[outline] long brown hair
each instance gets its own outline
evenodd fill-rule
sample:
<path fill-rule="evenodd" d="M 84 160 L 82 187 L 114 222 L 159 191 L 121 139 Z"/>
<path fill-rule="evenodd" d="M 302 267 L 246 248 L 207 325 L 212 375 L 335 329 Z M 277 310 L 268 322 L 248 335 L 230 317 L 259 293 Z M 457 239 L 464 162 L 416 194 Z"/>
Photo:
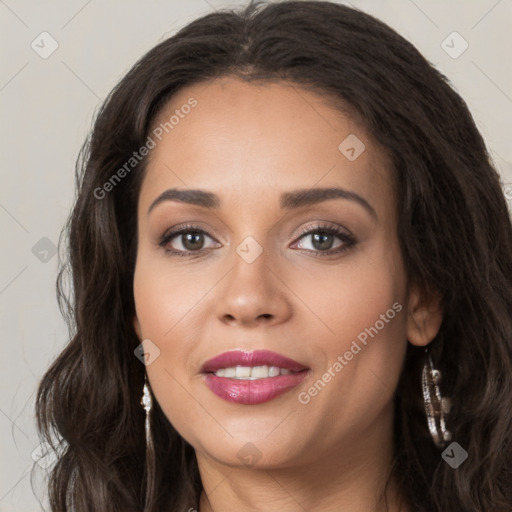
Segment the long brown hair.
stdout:
<path fill-rule="evenodd" d="M 254 1 L 242 8 L 215 12 L 194 21 L 144 55 L 113 90 L 98 113 L 92 132 L 77 161 L 77 200 L 64 232 L 68 237 L 69 259 L 62 263 L 57 285 L 59 302 L 69 322 L 71 340 L 45 374 L 38 388 L 36 411 L 41 440 L 60 444 L 61 454 L 50 475 L 48 490 L 52 511 L 143 511 L 146 495 L 144 412 L 140 404 L 145 368 L 133 353 L 139 342 L 131 325 L 134 314 L 133 278 L 137 241 L 136 203 L 145 167 L 145 158 L 105 194 L 97 193 L 147 140 L 149 128 L 157 113 L 178 90 L 188 85 L 228 75 L 247 80 L 288 80 L 349 105 L 392 158 L 397 191 L 398 233 L 409 282 L 441 295 L 445 315 L 439 334 L 431 343 L 433 364 L 443 372 L 442 392 L 453 399 L 448 425 L 458 443 L 468 452 L 468 459 L 455 470 L 443 461 L 427 430 L 420 380 L 423 351 L 409 344 L 395 400 L 394 470 L 406 498 L 417 511 L 511 512 L 512 499 L 512 226 L 499 178 L 467 106 L 440 73 L 425 60 L 413 46 L 385 24 L 355 9 L 325 1 L 286 1 L 267 4 Z M 149 475 L 156 487 L 146 511 L 184 511 L 197 507 L 202 486 L 193 448 L 177 433 L 155 401 L 152 428 L 156 450 L 154 474 Z"/>

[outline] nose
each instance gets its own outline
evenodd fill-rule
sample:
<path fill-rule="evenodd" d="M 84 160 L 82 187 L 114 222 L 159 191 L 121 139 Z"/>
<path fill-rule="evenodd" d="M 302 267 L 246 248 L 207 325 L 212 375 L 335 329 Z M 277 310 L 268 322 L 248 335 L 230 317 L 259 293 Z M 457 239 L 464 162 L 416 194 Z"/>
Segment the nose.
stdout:
<path fill-rule="evenodd" d="M 254 262 L 248 263 L 239 257 L 235 256 L 234 266 L 225 279 L 223 285 L 217 288 L 216 307 L 216 315 L 222 323 L 229 325 L 241 325 L 247 327 L 254 327 L 262 324 L 270 326 L 279 324 L 288 320 L 292 314 L 292 306 L 289 290 L 278 275 L 278 271 L 267 259 L 264 251 Z"/>

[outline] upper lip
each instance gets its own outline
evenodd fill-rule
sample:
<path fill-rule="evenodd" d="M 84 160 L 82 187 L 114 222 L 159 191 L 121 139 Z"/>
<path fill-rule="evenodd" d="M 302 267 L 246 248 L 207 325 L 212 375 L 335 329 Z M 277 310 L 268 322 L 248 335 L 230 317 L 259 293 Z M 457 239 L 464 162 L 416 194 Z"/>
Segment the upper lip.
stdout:
<path fill-rule="evenodd" d="M 232 350 L 220 354 L 205 362 L 201 368 L 202 373 L 214 372 L 221 369 L 238 366 L 273 366 L 294 371 L 301 371 L 309 368 L 308 367 L 294 360 L 274 352 L 266 350 L 258 350 L 249 352 L 240 350 Z"/>

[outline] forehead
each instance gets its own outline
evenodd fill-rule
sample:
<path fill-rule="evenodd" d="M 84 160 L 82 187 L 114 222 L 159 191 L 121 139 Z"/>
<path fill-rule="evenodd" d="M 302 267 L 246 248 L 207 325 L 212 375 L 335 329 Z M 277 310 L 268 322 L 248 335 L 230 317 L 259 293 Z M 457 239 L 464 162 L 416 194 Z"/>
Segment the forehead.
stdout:
<path fill-rule="evenodd" d="M 384 203 L 391 201 L 390 167 L 384 151 L 375 142 L 355 118 L 336 109 L 328 97 L 307 90 L 296 84 L 288 82 L 246 82 L 235 78 L 226 77 L 182 88 L 159 113 L 152 125 L 150 133 L 157 145 L 151 151 L 141 193 L 141 200 L 151 200 L 142 196 L 157 194 L 166 188 L 178 187 L 210 190 L 231 195 L 231 201 L 256 202 L 276 189 L 283 190 L 302 188 L 342 186 Z M 389 190 L 390 194 L 382 194 L 384 187 Z M 389 204 L 383 204 L 382 208 L 389 208 Z"/>

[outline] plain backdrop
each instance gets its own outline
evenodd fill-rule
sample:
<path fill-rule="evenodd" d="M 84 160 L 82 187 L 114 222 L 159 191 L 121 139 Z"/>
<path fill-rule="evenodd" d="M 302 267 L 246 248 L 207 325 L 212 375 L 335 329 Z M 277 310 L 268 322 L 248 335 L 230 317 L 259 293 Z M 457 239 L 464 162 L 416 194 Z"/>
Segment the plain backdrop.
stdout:
<path fill-rule="evenodd" d="M 55 247 L 73 201 L 75 161 L 99 104 L 141 55 L 192 20 L 214 10 L 247 3 L 238 1 L 196 0 L 111 1 L 89 0 L 56 0 L 52 1 L 0 0 L 0 34 L 2 65 L 0 70 L 1 156 L 0 219 L 2 247 L 0 254 L 0 323 L 3 357 L 0 361 L 0 512 L 29 512 L 43 510 L 32 491 L 30 472 L 37 456 L 39 443 L 34 424 L 34 398 L 38 381 L 67 341 L 67 333 L 55 299 L 55 281 L 58 263 Z M 510 51 L 512 47 L 512 0 L 353 0 L 353 5 L 383 20 L 409 40 L 450 79 L 453 85 L 466 101 L 500 171 L 506 192 L 512 203 L 512 146 L 511 142 L 512 78 Z M 45 505 L 45 494 L 36 477 L 34 485 Z M 37 464 L 38 474 L 44 475 L 44 468 Z M 53 46 L 59 45 L 51 55 L 46 56 Z"/>

